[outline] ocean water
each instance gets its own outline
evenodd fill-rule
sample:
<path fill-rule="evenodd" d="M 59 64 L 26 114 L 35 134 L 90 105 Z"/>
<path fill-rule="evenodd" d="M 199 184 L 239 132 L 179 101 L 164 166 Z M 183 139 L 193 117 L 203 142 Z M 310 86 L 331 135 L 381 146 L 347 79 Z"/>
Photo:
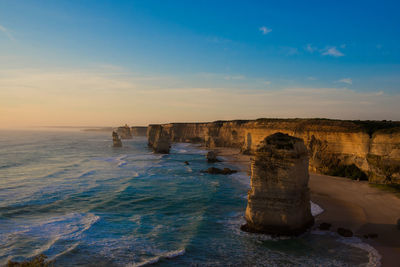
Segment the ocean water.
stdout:
<path fill-rule="evenodd" d="M 379 266 L 379 256 L 376 251 L 356 238 L 343 240 L 334 234 L 325 234 L 315 231 L 296 238 L 276 239 L 267 236 L 241 232 L 239 228 L 244 222 L 243 216 L 246 206 L 246 195 L 249 188 L 249 178 L 244 172 L 228 176 L 204 174 L 199 171 L 209 167 L 204 156 L 206 151 L 189 144 L 174 144 L 169 155 L 155 155 L 148 149 L 145 137 L 136 137 L 131 140 L 123 140 L 124 148 L 112 148 L 110 134 L 78 131 L 0 131 L 0 267 L 10 260 L 22 260 L 43 253 L 57 266 L 142 266 L 147 265 L 164 266 Z M 234 168 L 222 162 L 215 165 Z M 188 161 L 191 165 L 185 165 L 183 161 Z"/>

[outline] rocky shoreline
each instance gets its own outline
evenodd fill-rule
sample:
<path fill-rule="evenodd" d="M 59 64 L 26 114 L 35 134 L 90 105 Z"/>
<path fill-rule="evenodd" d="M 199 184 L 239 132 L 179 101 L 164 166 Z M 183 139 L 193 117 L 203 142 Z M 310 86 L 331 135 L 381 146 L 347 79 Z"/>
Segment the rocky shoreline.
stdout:
<path fill-rule="evenodd" d="M 396 223 L 400 214 L 400 199 L 393 194 L 369 186 L 368 182 L 358 181 L 353 181 L 349 179 L 329 176 L 314 173 L 310 173 L 310 179 L 309 184 L 311 201 L 322 207 L 324 211 L 315 217 L 315 224 L 314 228 L 318 231 L 320 225 L 325 222 L 330 224 L 329 231 L 337 232 L 338 228 L 343 228 L 351 230 L 354 236 L 358 237 L 364 242 L 374 247 L 382 257 L 381 262 L 383 267 L 397 266 L 400 261 L 400 231 L 396 229 Z M 242 154 L 239 149 L 217 147 L 213 149 L 228 164 L 233 166 L 240 171 L 245 172 L 250 175 L 251 156 Z M 364 235 L 374 234 L 378 237 L 370 238 L 365 238 Z"/>
<path fill-rule="evenodd" d="M 149 125 L 147 131 L 149 145 L 153 145 L 160 135 L 169 136 L 169 143 L 180 142 L 200 143 L 209 148 L 222 147 L 238 148 L 243 154 L 253 154 L 259 144 L 265 137 L 275 133 L 280 132 L 303 139 L 309 154 L 309 169 L 313 172 L 337 176 L 346 176 L 356 180 L 367 179 L 371 182 L 380 183 L 400 183 L 400 122 L 382 121 L 350 121 L 319 119 L 260 119 L 254 120 L 219 121 L 207 123 L 174 123 Z"/>

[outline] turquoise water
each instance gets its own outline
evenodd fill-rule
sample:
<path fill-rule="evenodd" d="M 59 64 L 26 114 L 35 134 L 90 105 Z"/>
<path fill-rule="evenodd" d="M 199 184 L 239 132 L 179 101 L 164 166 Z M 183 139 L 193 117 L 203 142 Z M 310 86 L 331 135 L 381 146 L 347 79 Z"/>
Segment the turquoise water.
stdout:
<path fill-rule="evenodd" d="M 204 156 L 206 152 L 190 144 L 174 144 L 170 155 L 155 155 L 147 148 L 146 137 L 136 137 L 131 140 L 124 140 L 124 148 L 112 148 L 110 134 L 78 131 L 22 131 L 18 132 L 0 131 L 0 265 L 6 264 L 8 260 L 23 260 L 43 252 L 57 266 L 139 266 L 149 264 L 157 266 L 354 266 L 367 266 L 369 254 L 365 250 L 340 242 L 337 236 L 306 234 L 301 237 L 282 240 L 275 240 L 267 236 L 243 233 L 239 230 L 246 205 L 246 196 L 249 185 L 249 177 L 242 173 L 226 176 L 204 174 L 199 171 L 209 167 Z M 215 165 L 234 168 L 221 162 Z M 190 165 L 185 165 L 183 161 L 189 161 Z"/>

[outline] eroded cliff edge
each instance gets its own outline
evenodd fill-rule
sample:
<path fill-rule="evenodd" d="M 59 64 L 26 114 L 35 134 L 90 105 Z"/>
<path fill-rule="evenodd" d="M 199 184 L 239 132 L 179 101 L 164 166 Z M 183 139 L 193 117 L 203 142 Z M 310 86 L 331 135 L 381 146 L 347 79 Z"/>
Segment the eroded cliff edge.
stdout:
<path fill-rule="evenodd" d="M 259 119 L 253 120 L 219 121 L 207 123 L 173 123 L 158 125 L 148 125 L 147 134 L 149 145 L 159 138 L 161 134 L 169 136 L 171 142 L 184 142 L 201 143 L 208 147 L 231 147 L 240 148 L 243 153 L 253 154 L 260 143 L 266 137 L 275 133 L 280 132 L 303 139 L 308 151 L 309 159 L 309 169 L 314 172 L 333 175 L 347 174 L 368 177 L 369 181 L 381 183 L 386 182 L 400 183 L 400 122 L 382 121 L 351 121 L 320 119 Z"/>

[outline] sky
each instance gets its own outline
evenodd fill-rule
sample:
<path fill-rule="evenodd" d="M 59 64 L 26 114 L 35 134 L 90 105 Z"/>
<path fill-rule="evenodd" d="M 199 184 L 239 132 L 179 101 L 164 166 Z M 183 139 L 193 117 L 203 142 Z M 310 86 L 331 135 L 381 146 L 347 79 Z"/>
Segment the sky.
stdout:
<path fill-rule="evenodd" d="M 0 0 L 0 128 L 47 126 L 92 126 L 145 125 L 153 123 L 207 121 L 237 119 L 253 119 L 265 117 L 296 118 L 318 118 L 376 120 L 400 120 L 400 22 L 398 1 L 196 1 L 88 1 L 68 0 L 46 1 Z"/>

